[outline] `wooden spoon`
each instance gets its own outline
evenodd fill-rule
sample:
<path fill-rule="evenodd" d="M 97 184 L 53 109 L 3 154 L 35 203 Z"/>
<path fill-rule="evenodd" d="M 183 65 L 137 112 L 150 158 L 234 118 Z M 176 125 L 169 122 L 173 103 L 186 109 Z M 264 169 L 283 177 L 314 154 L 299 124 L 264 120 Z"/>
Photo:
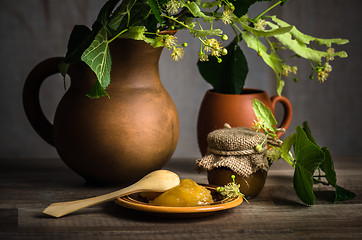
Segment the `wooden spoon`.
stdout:
<path fill-rule="evenodd" d="M 164 192 L 180 184 L 179 176 L 171 171 L 165 170 L 158 170 L 148 174 L 137 182 L 127 187 L 114 192 L 99 196 L 80 200 L 64 202 L 54 203 L 50 205 L 45 209 L 44 208 L 43 213 L 54 217 L 61 217 L 68 214 L 84 208 L 98 204 L 118 198 L 127 195 L 138 192 Z"/>

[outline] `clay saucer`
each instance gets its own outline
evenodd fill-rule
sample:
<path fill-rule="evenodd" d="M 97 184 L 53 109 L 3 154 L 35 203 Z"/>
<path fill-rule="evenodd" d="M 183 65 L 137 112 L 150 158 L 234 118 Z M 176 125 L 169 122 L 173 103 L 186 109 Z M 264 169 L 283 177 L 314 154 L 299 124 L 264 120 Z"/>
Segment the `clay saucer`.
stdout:
<path fill-rule="evenodd" d="M 201 217 L 209 215 L 217 212 L 222 211 L 236 207 L 243 202 L 243 198 L 240 196 L 236 198 L 221 199 L 220 193 L 219 195 L 216 190 L 216 186 L 212 185 L 203 185 L 209 190 L 210 190 L 214 200 L 214 203 L 209 205 L 204 205 L 192 207 L 174 207 L 153 205 L 149 203 L 138 193 L 129 195 L 116 199 L 116 203 L 124 207 L 135 210 L 143 212 L 149 214 L 164 217 L 180 218 L 195 217 Z"/>

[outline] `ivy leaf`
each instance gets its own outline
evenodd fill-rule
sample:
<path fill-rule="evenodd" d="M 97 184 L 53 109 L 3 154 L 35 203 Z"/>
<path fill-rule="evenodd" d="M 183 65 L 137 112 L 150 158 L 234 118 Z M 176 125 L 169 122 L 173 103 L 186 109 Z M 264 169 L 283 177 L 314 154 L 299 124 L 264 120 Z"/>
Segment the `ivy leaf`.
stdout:
<path fill-rule="evenodd" d="M 249 7 L 255 3 L 258 2 L 277 1 L 275 0 L 239 0 L 235 1 L 232 1 L 232 2 L 235 7 L 235 9 L 234 14 L 238 17 L 240 17 L 248 13 Z"/>
<path fill-rule="evenodd" d="M 269 55 L 267 52 L 268 48 L 256 37 L 250 33 L 245 31 L 242 31 L 242 36 L 246 43 L 248 47 L 255 50 L 262 58 L 267 65 L 272 68 L 272 69 L 276 75 L 277 79 L 278 88 L 277 91 L 280 96 L 284 85 L 284 81 L 282 81 L 279 74 L 282 70 L 282 60 L 273 50 Z"/>
<path fill-rule="evenodd" d="M 59 71 L 63 77 L 64 79 L 65 80 L 68 69 L 70 65 L 69 63 L 65 63 L 64 61 L 62 62 L 58 65 L 58 67 Z"/>
<path fill-rule="evenodd" d="M 239 19 L 235 20 L 240 24 L 241 24 L 244 29 L 249 32 L 252 32 L 255 36 L 260 37 L 272 37 L 276 35 L 284 34 L 291 31 L 293 28 L 293 26 L 288 26 L 271 29 L 264 30 L 260 29 L 253 28 L 246 24 L 239 18 Z"/>
<path fill-rule="evenodd" d="M 263 121 L 266 128 L 275 133 L 276 131 L 276 127 L 274 126 L 278 123 L 277 122 L 271 110 L 263 104 L 260 100 L 256 99 L 254 99 L 253 102 L 253 106 L 254 112 L 257 118 L 261 119 Z"/>
<path fill-rule="evenodd" d="M 294 166 L 294 159 L 291 154 L 290 151 L 295 141 L 296 137 L 296 133 L 294 133 L 285 138 L 281 146 L 281 158 L 282 158 L 286 161 L 291 165 Z"/>
<path fill-rule="evenodd" d="M 344 188 L 337 185 L 335 189 L 335 198 L 334 203 L 338 203 L 340 201 L 348 200 L 353 198 L 356 197 L 356 194 Z"/>
<path fill-rule="evenodd" d="M 121 0 L 110 0 L 106 2 L 99 12 L 98 16 L 97 17 L 96 22 L 98 22 L 105 26 L 107 25 L 109 20 L 109 16 L 110 16 L 114 8 L 118 3 Z"/>
<path fill-rule="evenodd" d="M 291 33 L 298 41 L 306 44 L 310 44 L 310 42 L 315 41 L 319 44 L 322 45 L 326 45 L 326 47 L 331 47 L 332 44 L 336 44 L 340 45 L 347 44 L 349 41 L 346 39 L 337 38 L 331 39 L 324 39 L 311 36 L 302 33 L 298 30 L 294 26 L 291 32 Z M 270 18 L 280 26 L 283 27 L 285 27 L 292 26 L 287 23 L 279 19 L 275 16 L 273 16 Z"/>
<path fill-rule="evenodd" d="M 149 44 L 153 47 L 155 48 L 158 47 L 163 47 L 164 45 L 164 41 L 162 37 L 150 38 L 146 37 L 144 40 L 145 42 Z"/>
<path fill-rule="evenodd" d="M 145 35 L 144 35 L 147 29 L 143 26 L 136 26 L 132 27 L 126 32 L 119 37 L 124 38 L 128 38 L 136 40 L 145 40 Z"/>
<path fill-rule="evenodd" d="M 315 197 L 313 191 L 313 175 L 318 166 L 324 161 L 325 155 L 323 151 L 320 148 L 310 141 L 301 126 L 298 125 L 296 128 L 296 137 L 295 142 L 293 146 L 296 159 L 295 164 L 295 170 L 294 174 L 293 181 L 294 188 L 298 196 L 305 204 L 310 205 L 314 204 Z"/>
<path fill-rule="evenodd" d="M 143 26 L 136 26 L 132 27 L 125 33 L 120 36 L 120 38 L 125 38 L 144 41 L 154 47 L 160 47 L 164 46 L 164 42 L 162 37 L 151 38 L 147 37 L 146 37 L 145 33 L 147 29 Z"/>
<path fill-rule="evenodd" d="M 324 152 L 317 146 L 309 140 L 306 134 L 302 128 L 299 124 L 296 128 L 296 139 L 294 145 L 293 145 L 297 163 L 302 166 L 309 171 L 313 173 L 317 168 L 323 161 L 325 156 Z"/>
<path fill-rule="evenodd" d="M 309 140 L 313 143 L 318 146 L 318 145 L 315 140 L 313 136 L 312 135 L 311 130 L 309 126 L 307 121 L 304 121 L 302 125 L 303 127 L 303 129 L 307 136 Z"/>
<path fill-rule="evenodd" d="M 155 16 L 151 14 L 152 12 L 150 6 L 146 0 L 123 0 L 119 7 L 115 10 L 110 19 L 108 24 L 108 28 L 112 31 L 112 35 L 116 35 L 120 32 L 130 27 L 137 26 L 137 25 L 141 26 L 145 26 L 149 31 L 156 31 L 157 29 L 158 20 L 156 20 Z"/>
<path fill-rule="evenodd" d="M 148 5 L 146 0 L 137 0 L 133 6 L 130 10 L 129 14 L 130 16 L 129 25 L 128 23 L 127 27 L 137 26 L 145 26 L 148 30 L 152 29 L 156 29 L 157 31 L 157 27 L 158 21 L 153 13 L 151 8 L 149 4 Z M 148 26 L 150 24 L 145 25 L 145 23 L 152 23 L 153 25 L 152 27 Z"/>
<path fill-rule="evenodd" d="M 247 62 L 245 57 L 242 51 L 238 45 L 237 41 L 233 41 L 225 48 L 228 50 L 228 54 L 221 57 L 223 62 L 218 63 L 217 59 L 213 57 L 209 59 L 209 61 L 204 62 L 198 61 L 197 65 L 200 73 L 205 80 L 212 85 L 215 91 L 219 93 L 232 94 L 240 94 L 243 88 L 248 70 Z"/>
<path fill-rule="evenodd" d="M 206 15 L 203 13 L 199 7 L 196 2 L 188 2 L 180 1 L 181 7 L 186 7 L 193 16 L 197 18 L 203 18 L 205 22 L 206 21 L 211 21 L 215 18 Z"/>
<path fill-rule="evenodd" d="M 100 86 L 95 87 L 97 90 L 100 87 L 102 87 L 104 91 L 110 82 L 111 59 L 107 37 L 107 32 L 104 26 L 99 32 L 92 43 L 84 52 L 81 59 L 95 72 L 98 81 Z M 91 96 L 98 97 L 97 95 L 93 95 Z M 93 92 L 99 92 L 98 90 Z"/>
<path fill-rule="evenodd" d="M 109 99 L 109 95 L 101 85 L 99 82 L 100 81 L 96 81 L 93 85 L 90 90 L 87 94 L 88 97 L 91 98 L 98 98 L 104 96 L 108 96 Z"/>
<path fill-rule="evenodd" d="M 322 150 L 325 154 L 325 158 L 324 162 L 320 165 L 321 170 L 325 173 L 325 176 L 329 184 L 330 184 L 335 187 L 335 198 L 333 203 L 337 203 L 340 201 L 348 200 L 353 198 L 357 195 L 356 194 L 342 187 L 337 185 L 337 179 L 331 154 L 327 147 L 323 147 Z"/>
<path fill-rule="evenodd" d="M 123 0 L 120 5 L 113 13 L 109 21 L 108 22 L 108 27 L 114 31 L 115 31 L 119 30 L 120 25 L 124 18 L 130 11 L 136 2 L 136 0 Z"/>
<path fill-rule="evenodd" d="M 332 43 L 339 44 L 344 44 L 348 42 L 348 40 L 342 39 L 322 39 L 310 36 L 304 34 L 299 31 L 293 26 L 293 29 L 289 32 L 282 34 L 273 36 L 287 48 L 291 50 L 298 55 L 306 59 L 308 59 L 318 63 L 321 62 L 321 57 L 329 57 L 330 53 L 313 49 L 307 46 L 311 41 L 315 41 L 320 44 L 324 44 L 328 47 L 330 47 Z M 279 26 L 284 27 L 290 26 L 290 25 L 278 19 L 274 16 L 275 17 L 271 17 L 273 21 L 277 22 Z M 338 56 L 342 58 L 347 57 L 347 53 L 343 51 L 338 52 L 334 52 L 333 56 Z M 269 22 L 268 23 L 269 26 L 274 29 L 278 28 L 278 26 Z"/>
<path fill-rule="evenodd" d="M 324 154 L 324 158 L 322 162 L 321 162 L 319 166 L 320 168 L 324 173 L 327 182 L 335 188 L 335 198 L 334 203 L 336 203 L 340 201 L 347 200 L 355 197 L 356 195 L 352 192 L 337 185 L 337 178 L 332 157 L 330 152 L 328 148 L 324 147 L 320 149 Z M 307 121 L 303 122 L 303 130 L 305 133 L 309 141 L 318 147 L 318 146 L 314 138 L 308 125 Z"/>
<path fill-rule="evenodd" d="M 163 22 L 161 16 L 161 12 L 160 7 L 157 1 L 158 0 L 147 0 L 155 17 L 160 24 L 164 23 Z"/>
<path fill-rule="evenodd" d="M 295 166 L 295 170 L 293 178 L 293 185 L 296 192 L 301 201 L 308 205 L 313 205 L 315 201 L 315 196 L 313 192 L 313 183 L 314 185 L 313 177 L 313 173 L 307 170 L 297 163 Z"/>
<path fill-rule="evenodd" d="M 75 25 L 73 29 L 70 36 L 68 43 L 66 56 L 65 57 L 64 62 L 69 63 L 76 63 L 81 61 L 81 56 L 83 53 L 88 47 L 94 39 L 95 36 L 89 28 L 83 25 Z"/>
<path fill-rule="evenodd" d="M 321 150 L 323 151 L 325 155 L 325 159 L 324 160 L 320 166 L 321 170 L 325 173 L 325 176 L 329 184 L 330 184 L 335 187 L 337 186 L 337 179 L 331 154 L 328 148 L 327 147 L 323 147 Z"/>

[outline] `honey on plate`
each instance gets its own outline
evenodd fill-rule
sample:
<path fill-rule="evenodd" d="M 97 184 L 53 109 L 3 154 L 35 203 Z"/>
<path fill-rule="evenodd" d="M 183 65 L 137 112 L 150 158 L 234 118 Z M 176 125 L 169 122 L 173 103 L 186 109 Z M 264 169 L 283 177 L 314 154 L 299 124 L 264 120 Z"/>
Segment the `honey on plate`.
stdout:
<path fill-rule="evenodd" d="M 180 207 L 187 207 L 203 205 L 207 205 L 213 203 L 213 199 L 209 190 L 190 179 L 182 179 L 179 185 L 163 193 L 150 202 L 151 204 L 163 206 Z"/>

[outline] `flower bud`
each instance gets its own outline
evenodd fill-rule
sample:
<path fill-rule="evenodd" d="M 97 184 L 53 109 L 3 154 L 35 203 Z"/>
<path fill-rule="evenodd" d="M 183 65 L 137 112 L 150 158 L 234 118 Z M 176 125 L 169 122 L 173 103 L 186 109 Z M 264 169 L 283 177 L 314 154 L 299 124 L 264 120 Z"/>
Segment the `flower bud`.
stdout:
<path fill-rule="evenodd" d="M 261 144 L 257 144 L 255 147 L 255 149 L 257 152 L 261 152 L 263 148 Z"/>
<path fill-rule="evenodd" d="M 234 11 L 235 10 L 235 6 L 231 3 L 229 3 L 229 7 L 231 11 Z"/>
<path fill-rule="evenodd" d="M 222 54 L 223 55 L 227 55 L 228 52 L 226 48 L 223 48 L 222 51 L 221 55 Z"/>

